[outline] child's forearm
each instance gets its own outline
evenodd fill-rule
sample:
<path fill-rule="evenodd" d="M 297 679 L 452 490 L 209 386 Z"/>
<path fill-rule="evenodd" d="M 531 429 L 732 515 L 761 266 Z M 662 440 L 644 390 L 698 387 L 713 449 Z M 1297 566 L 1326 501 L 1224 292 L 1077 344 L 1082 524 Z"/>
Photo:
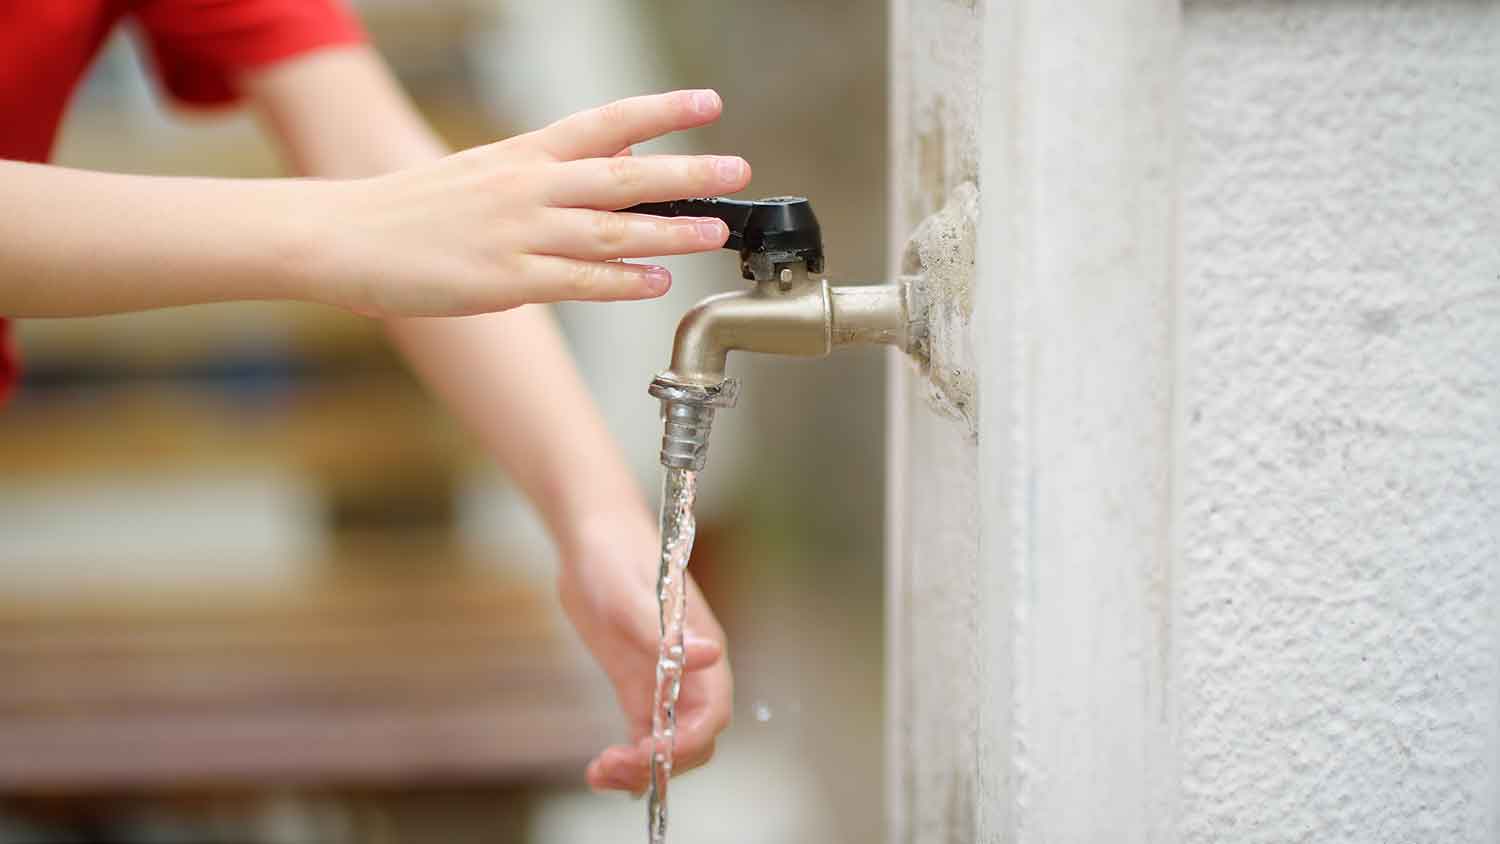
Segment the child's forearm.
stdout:
<path fill-rule="evenodd" d="M 390 334 L 429 387 L 462 418 L 533 504 L 565 552 L 601 523 L 649 517 L 641 492 L 595 407 L 546 306 L 529 306 L 508 312 L 464 318 L 410 319 L 391 322 Z"/>
<path fill-rule="evenodd" d="M 585 388 L 554 322 L 545 306 L 529 306 L 505 312 L 465 318 L 387 320 L 389 332 L 415 370 L 480 439 L 537 508 L 560 545 L 573 545 L 600 519 L 650 519 L 642 495 Z M 447 151 L 419 118 L 373 51 L 352 47 L 285 63 L 248 80 L 248 87 L 294 168 L 310 175 L 342 178 L 367 176 L 419 165 L 442 156 Z"/>
<path fill-rule="evenodd" d="M 657 577 L 657 531 L 642 496 L 597 411 L 545 307 L 529 306 L 505 312 L 462 318 L 388 320 L 391 335 L 430 386 L 463 419 L 538 508 L 561 548 L 558 595 L 574 627 L 611 679 L 635 737 L 650 733 L 651 717 L 648 704 L 659 653 L 652 587 Z M 299 171 L 322 176 L 355 177 L 422 166 L 442 151 L 371 50 L 352 47 L 284 63 L 245 81 Z M 696 590 L 688 602 L 688 628 L 699 642 L 685 649 L 680 729 L 676 737 L 678 774 L 704 762 L 713 753 L 714 739 L 730 721 L 734 687 L 723 647 L 724 633 Z M 588 767 L 588 779 L 593 787 L 640 791 L 647 786 L 649 749 L 642 744 L 610 747 Z M 738 190 L 742 185 L 674 189 L 679 197 Z M 596 143 L 593 155 L 611 155 L 634 140 L 610 147 Z M 617 106 L 602 116 L 615 126 L 626 109 Z M 547 226 L 540 213 L 529 224 Z M 570 144 L 571 128 L 557 141 Z M 717 248 L 723 239 L 696 248 Z M 683 106 L 683 96 L 666 97 Z"/>
<path fill-rule="evenodd" d="M 293 180 L 236 180 L 169 178 L 98 173 L 0 160 L 0 315 L 25 317 L 89 315 L 237 299 L 316 298 L 299 271 L 312 239 L 304 224 L 312 210 L 307 194 L 311 185 Z"/>

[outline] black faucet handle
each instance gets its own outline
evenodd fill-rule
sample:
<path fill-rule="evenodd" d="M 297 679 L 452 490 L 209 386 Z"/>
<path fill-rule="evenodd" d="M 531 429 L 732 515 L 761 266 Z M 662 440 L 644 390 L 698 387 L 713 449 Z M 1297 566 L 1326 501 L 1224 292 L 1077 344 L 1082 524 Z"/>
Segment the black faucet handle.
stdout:
<path fill-rule="evenodd" d="M 742 261 L 742 271 L 746 278 L 755 278 L 776 271 L 783 265 L 798 261 L 804 262 L 811 273 L 823 272 L 824 259 L 820 226 L 807 199 L 802 197 L 779 197 L 750 201 L 715 196 L 636 205 L 622 210 L 665 217 L 697 216 L 718 218 L 726 223 L 730 232 L 724 248 L 739 250 Z"/>
<path fill-rule="evenodd" d="M 674 200 L 664 202 L 642 203 L 622 210 L 626 212 L 668 217 L 711 217 L 724 221 L 729 230 L 729 237 L 723 248 L 741 249 L 746 228 L 752 216 L 754 203 L 746 200 L 736 200 L 723 197 L 704 197 Z"/>

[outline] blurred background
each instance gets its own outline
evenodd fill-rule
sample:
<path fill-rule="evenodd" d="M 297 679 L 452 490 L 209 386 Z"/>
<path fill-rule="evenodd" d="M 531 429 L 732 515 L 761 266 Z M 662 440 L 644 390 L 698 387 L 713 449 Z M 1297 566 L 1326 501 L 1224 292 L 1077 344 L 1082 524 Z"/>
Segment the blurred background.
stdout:
<path fill-rule="evenodd" d="M 552 586 L 553 550 L 529 510 L 482 453 L 406 373 L 371 322 L 323 307 L 241 303 L 99 319 L 21 323 L 26 376 L 19 397 L 0 414 L 0 842 L 378 842 L 641 841 L 645 802 L 587 791 L 581 775 L 589 756 L 624 732 L 609 689 L 559 615 Z M 737 679 L 736 719 L 712 764 L 673 785 L 671 838 L 684 842 L 869 841 L 882 839 L 882 357 L 848 352 L 825 361 L 732 360 L 745 385 L 740 407 L 721 414 L 701 495 L 695 572 L 729 631 Z M 641 149 L 741 153 L 756 169 L 749 195 L 808 194 L 817 208 L 836 281 L 877 281 L 885 264 L 886 5 L 878 0 L 671 3 L 365 0 L 357 5 L 374 40 L 436 128 L 457 148 L 487 142 L 617 97 L 679 87 L 716 87 L 728 105 L 720 124 Z M 113 171 L 253 177 L 280 173 L 274 153 L 246 115 L 179 115 L 162 106 L 127 31 L 114 39 L 73 104 L 58 151 L 58 164 Z M 677 316 L 700 297 L 740 285 L 734 255 L 673 259 L 675 288 L 665 301 L 558 309 L 587 376 L 647 490 L 657 488 L 658 411 L 644 388 L 667 358 Z"/>

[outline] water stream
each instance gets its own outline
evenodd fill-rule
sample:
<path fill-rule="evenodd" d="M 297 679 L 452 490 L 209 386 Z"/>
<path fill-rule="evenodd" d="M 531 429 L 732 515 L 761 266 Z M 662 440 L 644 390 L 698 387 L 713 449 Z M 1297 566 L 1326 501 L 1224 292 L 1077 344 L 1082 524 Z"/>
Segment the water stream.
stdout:
<path fill-rule="evenodd" d="M 649 844 L 664 844 L 668 819 L 668 783 L 671 775 L 675 745 L 676 709 L 684 663 L 684 629 L 687 569 L 696 529 L 693 511 L 696 494 L 697 473 L 693 470 L 668 468 L 664 480 L 660 521 L 661 550 L 658 577 L 659 626 L 660 634 L 652 719 L 653 735 L 648 806 Z"/>

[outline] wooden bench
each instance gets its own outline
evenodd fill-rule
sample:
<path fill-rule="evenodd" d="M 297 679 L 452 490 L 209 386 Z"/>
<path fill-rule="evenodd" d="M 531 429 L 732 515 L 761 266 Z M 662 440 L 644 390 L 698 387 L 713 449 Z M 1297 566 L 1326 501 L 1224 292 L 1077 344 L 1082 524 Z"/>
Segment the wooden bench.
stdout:
<path fill-rule="evenodd" d="M 475 461 L 475 450 L 406 377 L 374 372 L 282 391 L 261 402 L 161 385 L 17 404 L 0 413 L 0 470 L 11 485 L 89 483 L 100 476 L 148 476 L 283 465 L 312 478 L 325 501 L 330 533 L 327 558 L 306 561 L 307 585 L 244 594 L 214 581 L 215 560 L 203 560 L 200 592 L 85 594 L 84 590 L 42 600 L 0 594 L 0 797 L 308 787 L 441 787 L 548 782 L 580 782 L 589 757 L 624 733 L 612 692 L 563 621 L 550 585 L 501 574 L 505 568 L 456 550 L 442 500 Z M 0 566 L 8 562 L 0 535 Z"/>
<path fill-rule="evenodd" d="M 437 576 L 338 577 L 301 591 L 252 595 L 211 594 L 0 603 L 0 792 L 22 795 L 210 789 L 491 784 L 522 781 L 581 781 L 582 766 L 620 729 L 611 693 L 562 625 L 552 597 L 531 585 L 448 565 Z"/>

